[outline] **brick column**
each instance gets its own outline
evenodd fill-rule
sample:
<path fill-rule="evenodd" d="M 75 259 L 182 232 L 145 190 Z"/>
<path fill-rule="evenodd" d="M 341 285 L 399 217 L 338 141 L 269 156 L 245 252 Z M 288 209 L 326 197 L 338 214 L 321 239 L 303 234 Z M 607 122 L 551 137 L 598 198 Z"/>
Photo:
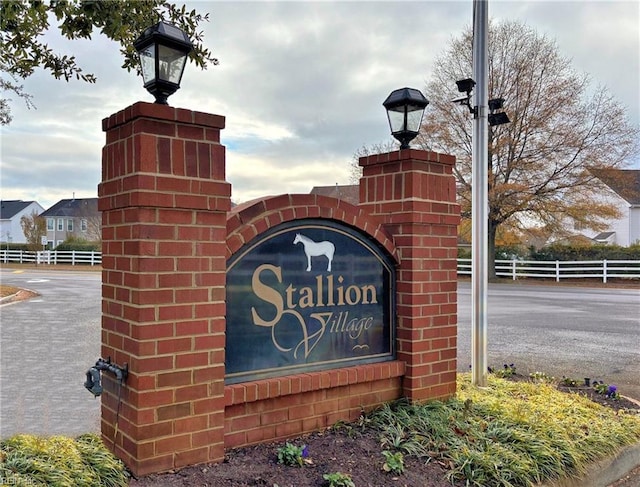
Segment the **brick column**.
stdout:
<path fill-rule="evenodd" d="M 129 377 L 122 389 L 105 372 L 101 427 L 103 439 L 137 476 L 163 471 L 191 464 L 222 460 L 224 456 L 224 372 L 226 212 L 230 209 L 230 186 L 225 180 L 225 151 L 219 141 L 220 131 L 224 126 L 224 117 L 155 104 L 137 103 L 102 121 L 107 140 L 103 152 L 102 181 L 99 187 L 99 207 L 103 217 L 102 356 L 120 364 L 129 363 Z"/>
<path fill-rule="evenodd" d="M 415 401 L 448 397 L 455 393 L 456 383 L 457 308 L 457 226 L 459 222 L 459 206 L 456 202 L 455 180 L 452 171 L 455 160 L 454 156 L 409 149 L 360 158 L 359 163 L 364 170 L 360 183 L 360 206 L 383 219 L 386 228 L 394 237 L 400 261 L 397 284 L 397 345 L 398 359 L 406 362 L 406 372 L 403 382 L 404 396 Z"/>

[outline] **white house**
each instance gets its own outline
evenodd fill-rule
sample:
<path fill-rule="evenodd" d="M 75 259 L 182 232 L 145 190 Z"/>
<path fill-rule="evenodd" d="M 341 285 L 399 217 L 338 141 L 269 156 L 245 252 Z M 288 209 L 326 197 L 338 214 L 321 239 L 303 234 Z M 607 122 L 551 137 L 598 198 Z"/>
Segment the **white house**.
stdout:
<path fill-rule="evenodd" d="M 604 183 L 601 197 L 618 208 L 621 215 L 619 219 L 611 221 L 607 230 L 591 237 L 596 242 L 614 244 L 626 247 L 636 243 L 640 243 L 640 170 L 593 170 L 593 174 Z"/>
<path fill-rule="evenodd" d="M 98 198 L 90 198 L 78 199 L 75 198 L 71 199 L 63 199 L 39 215 L 46 219 L 46 224 L 47 238 L 50 248 L 55 248 L 69 237 L 74 236 L 81 239 L 89 241 L 99 241 L 101 238 L 101 215 L 98 209 Z"/>
<path fill-rule="evenodd" d="M 0 200 L 0 242 L 5 243 L 27 243 L 20 221 L 23 216 L 31 216 L 32 212 L 38 215 L 45 210 L 41 205 L 34 201 L 10 200 Z"/>

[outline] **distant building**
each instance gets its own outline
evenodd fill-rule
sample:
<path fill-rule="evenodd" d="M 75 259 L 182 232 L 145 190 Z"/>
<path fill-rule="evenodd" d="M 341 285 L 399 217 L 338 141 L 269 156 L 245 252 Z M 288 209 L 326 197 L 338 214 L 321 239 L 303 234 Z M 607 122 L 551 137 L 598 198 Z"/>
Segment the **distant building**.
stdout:
<path fill-rule="evenodd" d="M 30 216 L 34 213 L 38 215 L 45 209 L 41 205 L 34 201 L 10 200 L 0 200 L 0 242 L 5 243 L 28 243 L 22 229 L 21 222 L 22 216 Z"/>
<path fill-rule="evenodd" d="M 81 239 L 89 241 L 97 241 L 101 240 L 101 215 L 98 209 L 98 198 L 90 198 L 78 199 L 75 198 L 71 199 L 65 199 L 60 201 L 39 215 L 46 219 L 47 240 L 50 248 L 55 248 L 68 238 L 72 236 Z"/>
<path fill-rule="evenodd" d="M 314 186 L 311 191 L 311 194 L 321 195 L 335 198 L 343 200 L 354 205 L 359 205 L 359 185 L 339 185 L 337 184 L 332 186 Z"/>
<path fill-rule="evenodd" d="M 627 246 L 640 242 L 640 170 L 629 170 L 606 169 L 602 170 L 592 170 L 593 174 L 604 183 L 601 198 L 617 207 L 621 215 L 619 219 L 611 220 L 606 230 L 592 237 L 593 241 L 597 243 L 606 243 Z"/>

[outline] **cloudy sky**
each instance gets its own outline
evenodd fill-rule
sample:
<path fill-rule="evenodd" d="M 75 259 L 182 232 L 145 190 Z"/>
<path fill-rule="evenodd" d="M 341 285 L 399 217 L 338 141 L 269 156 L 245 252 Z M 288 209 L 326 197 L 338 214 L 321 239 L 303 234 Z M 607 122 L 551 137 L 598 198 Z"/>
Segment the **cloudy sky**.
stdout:
<path fill-rule="evenodd" d="M 446 49 L 448 42 L 472 24 L 472 0 L 448 1 L 340 2 L 191 2 L 186 5 L 210 14 L 210 22 L 204 26 L 206 44 L 220 60 L 220 66 L 201 71 L 191 64 L 186 67 L 181 89 L 168 100 L 171 105 L 226 116 L 226 126 L 221 139 L 227 150 L 227 180 L 232 183 L 235 203 L 270 194 L 308 193 L 314 185 L 349 184 L 349 164 L 358 148 L 390 140 L 385 113 L 381 103 L 393 89 L 408 86 L 424 90 L 434 59 Z M 102 119 L 137 101 L 154 101 L 135 74 L 123 71 L 117 45 L 96 35 L 92 41 L 63 41 L 54 29 L 46 35 L 50 45 L 75 55 L 82 68 L 98 76 L 98 84 L 64 83 L 41 71 L 24 82 L 25 90 L 33 95 L 37 109 L 28 111 L 19 100 L 13 103 L 14 122 L 2 128 L 0 186 L 2 199 L 36 200 L 46 209 L 62 198 L 96 197 L 101 171 Z M 570 58 L 576 71 L 590 73 L 595 84 L 603 83 L 628 110 L 630 122 L 640 126 L 640 1 L 508 1 L 490 0 L 490 19 L 522 21 L 556 41 L 561 54 Z"/>

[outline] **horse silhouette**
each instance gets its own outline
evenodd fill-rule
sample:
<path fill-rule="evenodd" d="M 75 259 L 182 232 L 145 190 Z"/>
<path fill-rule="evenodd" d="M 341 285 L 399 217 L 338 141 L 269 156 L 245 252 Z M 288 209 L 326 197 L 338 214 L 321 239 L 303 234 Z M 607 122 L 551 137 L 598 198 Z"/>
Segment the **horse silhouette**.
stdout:
<path fill-rule="evenodd" d="M 327 270 L 330 272 L 335 249 L 334 244 L 328 241 L 316 242 L 305 236 L 298 233 L 295 237 L 293 244 L 302 243 L 307 259 L 307 266 L 306 270 L 307 272 L 311 271 L 311 257 L 319 256 L 323 255 L 327 257 L 328 261 Z"/>

